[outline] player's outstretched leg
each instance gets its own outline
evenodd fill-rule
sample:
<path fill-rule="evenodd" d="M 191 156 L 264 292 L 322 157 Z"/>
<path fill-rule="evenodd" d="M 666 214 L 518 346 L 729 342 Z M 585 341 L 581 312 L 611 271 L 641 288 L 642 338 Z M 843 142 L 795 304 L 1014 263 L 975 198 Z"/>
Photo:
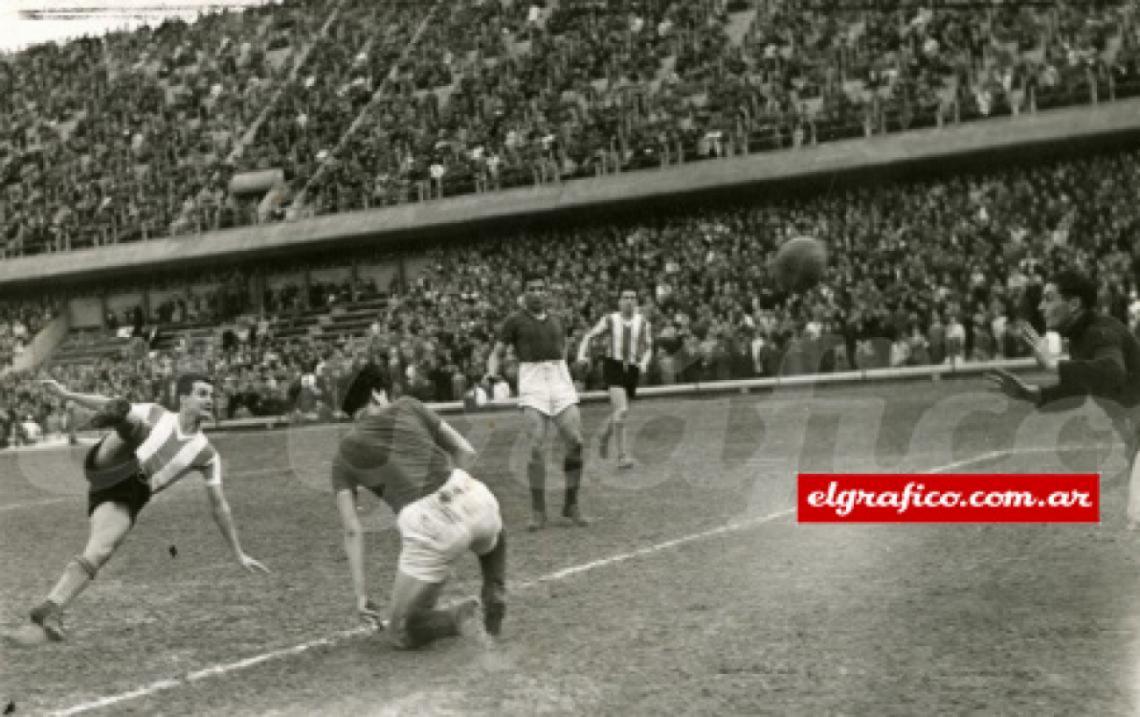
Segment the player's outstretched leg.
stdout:
<path fill-rule="evenodd" d="M 107 562 L 130 530 L 132 523 L 128 507 L 122 503 L 106 502 L 97 506 L 91 516 L 91 531 L 88 542 L 82 554 L 75 557 L 66 565 L 59 580 L 43 601 L 30 612 L 31 621 L 41 627 L 49 639 L 56 641 L 63 640 L 66 635 L 62 621 L 63 611 L 95 578 L 99 569 Z"/>
<path fill-rule="evenodd" d="M 506 540 L 505 531 L 500 531 L 493 549 L 478 556 L 482 578 L 481 598 L 483 603 L 484 623 L 487 633 L 497 637 L 500 633 L 506 610 Z"/>

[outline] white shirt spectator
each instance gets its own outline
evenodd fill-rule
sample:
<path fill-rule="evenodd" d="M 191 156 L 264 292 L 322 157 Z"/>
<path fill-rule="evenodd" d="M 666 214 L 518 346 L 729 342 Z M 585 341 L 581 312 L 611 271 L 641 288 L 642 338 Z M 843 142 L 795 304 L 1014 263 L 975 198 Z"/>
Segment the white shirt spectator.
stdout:
<path fill-rule="evenodd" d="M 1048 351 L 1053 355 L 1061 355 L 1063 348 L 1063 342 L 1061 336 L 1055 331 L 1047 331 L 1044 337 Z"/>
<path fill-rule="evenodd" d="M 910 347 L 904 338 L 898 338 L 891 344 L 890 353 L 890 363 L 891 367 L 895 367 L 904 366 L 907 362 L 910 356 Z"/>
<path fill-rule="evenodd" d="M 504 401 L 510 399 L 510 386 L 508 382 L 504 381 L 496 381 L 493 388 L 494 401 Z"/>
<path fill-rule="evenodd" d="M 1131 297 L 1131 300 L 1128 311 L 1129 325 L 1130 329 L 1135 330 L 1138 324 L 1140 324 L 1140 297 L 1134 291 Z"/>
<path fill-rule="evenodd" d="M 762 375 L 764 371 L 762 352 L 767 343 L 766 339 L 762 336 L 756 336 L 751 343 L 751 353 L 753 361 L 753 366 L 757 375 Z"/>
<path fill-rule="evenodd" d="M 947 358 L 955 357 L 961 358 L 964 353 L 966 335 L 964 327 L 960 321 L 954 316 L 948 322 L 946 326 Z"/>
<path fill-rule="evenodd" d="M 37 443 L 43 438 L 43 431 L 39 424 L 33 420 L 31 416 L 27 416 L 25 420 L 22 424 L 22 428 L 28 441 L 32 443 Z"/>
<path fill-rule="evenodd" d="M 993 336 L 1000 342 L 1001 339 L 1005 334 L 1007 323 L 1007 318 L 1004 314 L 1000 314 L 992 319 L 991 324 L 991 331 Z M 1000 350 L 1000 343 L 999 345 L 999 352 Z"/>

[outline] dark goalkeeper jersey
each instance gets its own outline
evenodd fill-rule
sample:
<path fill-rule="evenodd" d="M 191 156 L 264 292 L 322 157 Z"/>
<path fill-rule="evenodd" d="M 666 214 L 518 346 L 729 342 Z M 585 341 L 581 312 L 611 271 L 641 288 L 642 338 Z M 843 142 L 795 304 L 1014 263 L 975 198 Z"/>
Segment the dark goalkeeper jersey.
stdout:
<path fill-rule="evenodd" d="M 413 397 L 401 397 L 375 415 L 365 415 L 358 419 L 352 430 L 342 439 L 332 465 L 331 478 L 334 492 L 363 486 L 383 499 L 397 515 L 406 505 L 434 492 L 446 482 L 453 469 L 452 456 L 440 445 L 439 434 L 442 419 Z"/>
<path fill-rule="evenodd" d="M 1059 361 L 1057 384 L 1042 389 L 1041 404 L 1072 396 L 1089 396 L 1111 400 L 1131 409 L 1140 404 L 1140 343 L 1124 324 L 1112 317 L 1086 312 L 1064 334 L 1069 340 L 1070 359 Z"/>
<path fill-rule="evenodd" d="M 528 311 L 520 310 L 511 314 L 502 325 L 499 334 L 500 340 L 505 344 L 514 346 L 518 360 L 522 362 L 533 362 L 562 360 L 566 358 L 565 344 L 566 334 L 563 322 L 549 311 L 541 321 Z"/>

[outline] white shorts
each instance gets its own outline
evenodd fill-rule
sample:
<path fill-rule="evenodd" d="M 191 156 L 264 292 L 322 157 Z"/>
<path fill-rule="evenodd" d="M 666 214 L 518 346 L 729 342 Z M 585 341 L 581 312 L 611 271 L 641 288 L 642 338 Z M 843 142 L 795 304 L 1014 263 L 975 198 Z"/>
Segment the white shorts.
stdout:
<path fill-rule="evenodd" d="M 482 555 L 494 548 L 503 526 L 497 499 L 484 484 L 457 467 L 442 487 L 435 492 L 404 507 L 397 516 L 397 524 L 401 537 L 401 549 L 398 561 L 398 569 L 411 577 L 427 582 L 438 583 L 448 579 L 451 564 L 469 549 Z"/>
<path fill-rule="evenodd" d="M 531 407 L 548 416 L 556 416 L 569 407 L 578 403 L 578 396 L 565 360 L 519 363 L 519 398 L 518 403 L 520 407 Z"/>

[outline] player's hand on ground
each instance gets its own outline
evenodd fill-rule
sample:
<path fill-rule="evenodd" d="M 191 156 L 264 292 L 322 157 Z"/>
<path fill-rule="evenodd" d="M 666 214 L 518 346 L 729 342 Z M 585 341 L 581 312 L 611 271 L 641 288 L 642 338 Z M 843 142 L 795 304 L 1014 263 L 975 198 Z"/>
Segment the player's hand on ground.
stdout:
<path fill-rule="evenodd" d="M 986 373 L 985 377 L 993 386 L 1007 395 L 1018 400 L 1022 400 L 1036 402 L 1040 394 L 1040 388 L 1027 383 L 1007 371 L 1000 369 L 996 369 Z"/>
<path fill-rule="evenodd" d="M 1030 348 L 1036 361 L 1041 368 L 1048 370 L 1055 370 L 1057 365 L 1057 359 L 1050 351 L 1047 343 L 1036 331 L 1028 321 L 1020 321 L 1017 327 L 1017 332 Z"/>
<path fill-rule="evenodd" d="M 258 573 L 259 572 L 268 574 L 270 571 L 263 563 L 246 554 L 241 554 L 238 559 L 242 567 L 249 572 L 254 573 Z"/>
<path fill-rule="evenodd" d="M 371 599 L 364 597 L 357 600 L 357 612 L 360 617 L 374 628 L 378 629 L 383 627 L 383 622 L 380 613 L 379 606 L 374 603 Z"/>

